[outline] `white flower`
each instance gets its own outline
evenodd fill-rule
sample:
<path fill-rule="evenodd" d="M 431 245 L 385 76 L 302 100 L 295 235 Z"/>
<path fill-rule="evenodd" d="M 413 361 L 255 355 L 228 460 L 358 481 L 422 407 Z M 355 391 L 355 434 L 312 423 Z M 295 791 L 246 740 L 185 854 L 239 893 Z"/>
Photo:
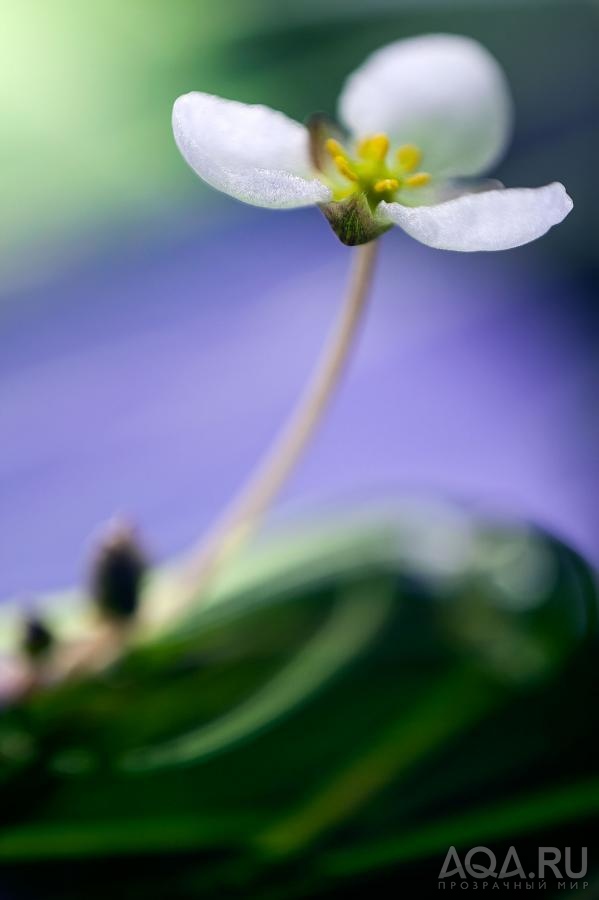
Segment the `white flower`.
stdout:
<path fill-rule="evenodd" d="M 511 133 L 512 107 L 505 76 L 494 58 L 478 43 L 466 37 L 438 34 L 397 41 L 377 51 L 347 79 L 339 101 L 339 118 L 346 131 L 342 135 L 320 118 L 307 127 L 270 108 L 239 103 L 203 93 L 189 93 L 178 98 L 173 109 L 173 129 L 180 152 L 200 177 L 212 186 L 250 204 L 274 208 L 291 208 L 319 204 L 341 239 L 348 244 L 365 243 L 395 224 L 420 241 L 436 248 L 463 251 L 508 249 L 536 239 L 565 218 L 574 205 L 561 184 L 553 183 L 540 188 L 504 189 L 497 181 L 459 182 L 482 175 L 502 156 Z"/>

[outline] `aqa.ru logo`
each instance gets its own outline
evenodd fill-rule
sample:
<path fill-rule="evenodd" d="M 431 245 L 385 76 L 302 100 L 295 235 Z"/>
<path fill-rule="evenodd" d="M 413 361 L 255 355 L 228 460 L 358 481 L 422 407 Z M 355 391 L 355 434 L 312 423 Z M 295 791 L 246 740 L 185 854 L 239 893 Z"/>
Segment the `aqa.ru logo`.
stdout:
<path fill-rule="evenodd" d="M 547 887 L 547 877 L 551 878 L 551 888 L 555 889 L 554 879 L 558 879 L 557 889 L 584 890 L 589 883 L 578 881 L 587 874 L 588 863 L 586 846 L 580 849 L 580 866 L 575 870 L 573 866 L 571 848 L 566 846 L 563 859 L 561 849 L 553 847 L 538 847 L 537 870 L 526 873 L 514 846 L 509 847 L 500 869 L 497 869 L 497 858 L 489 848 L 478 846 L 471 849 L 466 853 L 463 865 L 455 846 L 450 846 L 439 875 L 439 888 L 481 889 L 494 890 L 513 887 L 539 888 L 543 889 Z M 457 876 L 460 880 L 445 880 Z M 468 876 L 476 880 L 470 882 Z M 514 882 L 507 879 L 519 879 Z"/>

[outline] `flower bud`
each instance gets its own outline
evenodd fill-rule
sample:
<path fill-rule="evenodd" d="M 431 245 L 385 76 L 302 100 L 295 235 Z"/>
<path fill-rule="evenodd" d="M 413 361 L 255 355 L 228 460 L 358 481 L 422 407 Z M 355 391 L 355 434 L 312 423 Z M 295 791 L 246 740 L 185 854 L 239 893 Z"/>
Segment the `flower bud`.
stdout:
<path fill-rule="evenodd" d="M 54 642 L 53 634 L 42 619 L 36 616 L 30 616 L 25 619 L 22 638 L 22 648 L 27 657 L 32 660 L 39 660 L 48 654 Z"/>
<path fill-rule="evenodd" d="M 90 585 L 92 597 L 94 602 L 103 615 L 114 620 L 127 620 L 134 616 L 138 608 L 143 579 L 148 565 L 145 555 L 139 544 L 136 532 L 129 524 L 120 521 L 110 526 L 100 543 L 91 572 Z"/>

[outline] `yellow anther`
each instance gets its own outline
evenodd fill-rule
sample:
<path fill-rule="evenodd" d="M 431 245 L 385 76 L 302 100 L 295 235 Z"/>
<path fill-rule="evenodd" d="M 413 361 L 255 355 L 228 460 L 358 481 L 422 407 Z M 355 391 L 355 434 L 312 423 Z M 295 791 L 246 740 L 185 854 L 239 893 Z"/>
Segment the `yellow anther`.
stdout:
<path fill-rule="evenodd" d="M 338 155 L 334 157 L 334 162 L 339 172 L 346 178 L 351 181 L 356 182 L 360 180 L 357 173 L 353 170 L 348 161 L 343 155 Z"/>
<path fill-rule="evenodd" d="M 404 182 L 405 186 L 411 188 L 416 188 L 424 186 L 428 184 L 431 180 L 431 175 L 426 172 L 418 172 L 406 178 Z"/>
<path fill-rule="evenodd" d="M 397 151 L 397 160 L 404 171 L 412 171 L 420 164 L 422 157 L 422 152 L 416 145 L 410 144 L 406 144 L 399 147 Z"/>
<path fill-rule="evenodd" d="M 334 160 L 338 156 L 344 156 L 345 152 L 343 147 L 340 142 L 332 138 L 330 138 L 325 141 L 325 148 Z"/>
<path fill-rule="evenodd" d="M 383 193 L 387 191 L 396 191 L 399 187 L 399 181 L 394 178 L 386 178 L 378 181 L 374 184 L 374 188 L 375 192 L 379 193 Z"/>
<path fill-rule="evenodd" d="M 389 149 L 389 139 L 386 134 L 381 133 L 366 138 L 361 141 L 358 146 L 358 154 L 364 159 L 382 162 L 385 158 Z"/>

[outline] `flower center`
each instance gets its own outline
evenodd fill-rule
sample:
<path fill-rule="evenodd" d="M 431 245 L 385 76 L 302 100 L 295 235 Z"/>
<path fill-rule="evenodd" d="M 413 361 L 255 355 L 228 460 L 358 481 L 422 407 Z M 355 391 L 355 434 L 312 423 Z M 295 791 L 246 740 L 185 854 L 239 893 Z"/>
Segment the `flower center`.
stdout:
<path fill-rule="evenodd" d="M 422 151 L 412 143 L 400 146 L 389 159 L 390 142 L 388 136 L 382 133 L 369 136 L 360 141 L 353 157 L 340 142 L 332 138 L 326 140 L 325 147 L 337 171 L 345 181 L 340 184 L 333 184 L 334 200 L 342 200 L 354 193 L 364 193 L 373 209 L 381 200 L 392 201 L 398 191 L 415 189 L 428 185 L 432 176 L 426 171 L 416 171 L 422 159 Z"/>

